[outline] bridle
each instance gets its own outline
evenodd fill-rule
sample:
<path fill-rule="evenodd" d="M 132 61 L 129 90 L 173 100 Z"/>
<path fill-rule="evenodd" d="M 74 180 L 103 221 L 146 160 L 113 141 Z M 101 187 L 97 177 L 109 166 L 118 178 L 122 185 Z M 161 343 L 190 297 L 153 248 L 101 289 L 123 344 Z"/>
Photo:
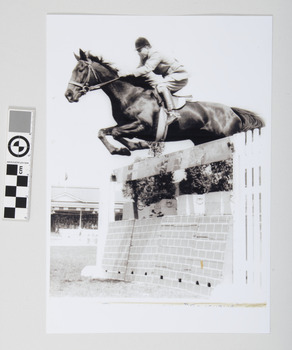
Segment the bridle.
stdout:
<path fill-rule="evenodd" d="M 88 67 L 88 71 L 86 79 L 84 83 L 80 83 L 72 80 L 69 82 L 69 84 L 77 86 L 81 88 L 80 92 L 84 94 L 85 94 L 89 91 L 97 90 L 108 84 L 109 84 L 121 78 L 118 77 L 113 79 L 105 82 L 102 82 L 92 86 L 89 86 L 89 84 L 91 73 L 92 73 L 97 83 L 98 82 L 102 80 L 99 77 L 97 72 L 93 69 L 92 65 L 92 61 L 83 61 Z"/>

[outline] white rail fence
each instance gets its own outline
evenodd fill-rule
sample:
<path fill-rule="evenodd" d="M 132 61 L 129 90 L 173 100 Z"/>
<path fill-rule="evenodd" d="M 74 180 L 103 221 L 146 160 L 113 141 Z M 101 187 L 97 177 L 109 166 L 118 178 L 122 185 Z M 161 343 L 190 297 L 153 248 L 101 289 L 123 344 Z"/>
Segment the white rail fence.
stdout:
<path fill-rule="evenodd" d="M 233 135 L 234 154 L 233 155 L 233 185 L 234 207 L 233 219 L 234 221 L 234 247 L 233 251 L 234 261 L 234 283 L 238 285 L 244 285 L 257 288 L 263 290 L 267 285 L 269 272 L 269 227 L 270 217 L 269 213 L 270 195 L 270 155 L 269 136 L 266 129 L 258 129 L 242 134 Z"/>

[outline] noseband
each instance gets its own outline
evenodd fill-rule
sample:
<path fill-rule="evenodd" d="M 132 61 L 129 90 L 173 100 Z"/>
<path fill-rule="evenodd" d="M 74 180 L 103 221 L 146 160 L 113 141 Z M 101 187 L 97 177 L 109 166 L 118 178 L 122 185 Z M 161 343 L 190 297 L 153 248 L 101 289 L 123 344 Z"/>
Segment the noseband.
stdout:
<path fill-rule="evenodd" d="M 77 86 L 81 88 L 81 93 L 85 94 L 89 91 L 97 90 L 108 84 L 109 84 L 119 79 L 119 77 L 113 79 L 105 82 L 101 82 L 95 85 L 91 86 L 89 86 L 90 77 L 91 73 L 92 73 L 97 83 L 98 82 L 102 80 L 98 77 L 98 76 L 97 72 L 93 69 L 92 64 L 92 62 L 83 61 L 85 62 L 85 63 L 88 67 L 88 72 L 87 77 L 84 83 L 80 83 L 72 80 L 68 83 Z"/>

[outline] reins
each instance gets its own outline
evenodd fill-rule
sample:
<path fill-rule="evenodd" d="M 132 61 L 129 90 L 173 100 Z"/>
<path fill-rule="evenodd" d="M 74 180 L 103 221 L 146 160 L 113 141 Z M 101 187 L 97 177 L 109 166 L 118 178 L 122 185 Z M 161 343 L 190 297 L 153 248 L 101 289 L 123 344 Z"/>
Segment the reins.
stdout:
<path fill-rule="evenodd" d="M 89 86 L 88 89 L 90 91 L 96 90 L 101 88 L 102 87 L 115 81 L 119 79 L 120 79 L 120 77 L 116 77 L 118 78 L 115 78 L 111 80 L 97 84 L 93 86 Z"/>
<path fill-rule="evenodd" d="M 79 87 L 82 89 L 81 92 L 86 93 L 89 91 L 92 91 L 97 90 L 101 88 L 106 85 L 118 80 L 120 77 L 115 78 L 105 82 L 102 82 L 92 86 L 89 86 L 90 77 L 90 73 L 92 72 L 96 80 L 96 81 L 100 81 L 100 80 L 97 74 L 94 70 L 91 63 L 89 62 L 84 62 L 87 64 L 88 68 L 88 72 L 86 80 L 84 83 L 82 83 L 76 82 L 72 80 L 68 83 Z"/>

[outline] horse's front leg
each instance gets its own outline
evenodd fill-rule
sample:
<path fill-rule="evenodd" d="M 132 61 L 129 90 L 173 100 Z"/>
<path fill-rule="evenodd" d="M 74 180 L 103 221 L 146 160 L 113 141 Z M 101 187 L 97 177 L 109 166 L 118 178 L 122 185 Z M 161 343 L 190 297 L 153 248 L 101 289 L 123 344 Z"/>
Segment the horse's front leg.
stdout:
<path fill-rule="evenodd" d="M 115 137 L 115 141 L 116 140 L 125 146 L 131 151 L 137 150 L 148 149 L 150 148 L 148 143 L 147 142 L 142 140 L 134 141 L 130 141 L 122 137 Z"/>
<path fill-rule="evenodd" d="M 117 127 L 112 128 L 111 134 L 115 139 L 124 138 L 124 137 L 129 138 L 139 138 L 139 134 L 144 131 L 145 131 L 146 127 L 145 124 L 141 123 L 142 122 L 138 120 L 131 123 L 120 126 L 115 126 Z"/>
<path fill-rule="evenodd" d="M 112 130 L 111 134 L 115 140 L 116 140 L 125 146 L 130 150 L 138 150 L 145 149 L 149 148 L 149 144 L 145 141 L 144 140 L 134 141 L 130 141 L 124 138 L 138 138 L 138 140 L 141 133 L 141 132 L 145 131 L 146 127 L 145 124 L 141 123 L 141 121 L 137 120 L 137 121 L 127 124 L 120 126 L 114 127 Z"/>
<path fill-rule="evenodd" d="M 131 154 L 131 152 L 129 150 L 129 149 L 122 147 L 123 148 L 118 148 L 114 146 L 108 141 L 106 136 L 112 136 L 112 132 L 115 127 L 109 127 L 111 128 L 107 128 L 99 130 L 98 135 L 98 137 L 102 142 L 111 154 L 113 155 L 117 154 L 118 155 L 123 155 L 130 156 Z"/>

